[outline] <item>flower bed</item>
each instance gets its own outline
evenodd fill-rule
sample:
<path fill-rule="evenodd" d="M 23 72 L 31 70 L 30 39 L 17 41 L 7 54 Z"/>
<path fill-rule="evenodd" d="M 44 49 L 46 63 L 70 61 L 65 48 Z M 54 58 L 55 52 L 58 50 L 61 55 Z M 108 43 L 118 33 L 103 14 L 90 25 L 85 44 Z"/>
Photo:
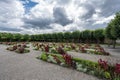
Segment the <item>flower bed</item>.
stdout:
<path fill-rule="evenodd" d="M 39 59 L 52 63 L 60 65 L 66 67 L 72 68 L 85 73 L 97 76 L 99 78 L 101 78 L 107 80 L 120 80 L 120 64 L 117 64 L 113 66 L 109 65 L 107 62 L 100 59 L 98 62 L 94 62 L 87 60 L 80 59 L 78 58 L 74 58 L 67 54 L 61 54 L 63 55 L 59 54 L 48 54 L 44 52 L 40 55 L 42 56 L 36 57 Z"/>
<path fill-rule="evenodd" d="M 73 51 L 82 53 L 86 53 L 100 55 L 111 55 L 109 53 L 104 50 L 101 46 L 97 44 L 93 45 L 89 44 L 77 44 L 71 43 L 67 44 L 63 43 L 65 44 L 61 43 L 43 43 L 45 44 L 41 43 L 33 43 L 34 50 L 38 50 L 52 53 L 59 53 L 57 51 L 59 50 L 57 50 L 60 46 L 64 51 L 68 52 L 66 51 Z"/>
<path fill-rule="evenodd" d="M 12 51 L 14 51 L 18 53 L 27 53 L 31 51 L 25 48 L 27 48 L 29 47 L 25 44 L 19 44 L 17 45 L 17 44 L 10 47 L 7 48 L 7 50 Z"/>

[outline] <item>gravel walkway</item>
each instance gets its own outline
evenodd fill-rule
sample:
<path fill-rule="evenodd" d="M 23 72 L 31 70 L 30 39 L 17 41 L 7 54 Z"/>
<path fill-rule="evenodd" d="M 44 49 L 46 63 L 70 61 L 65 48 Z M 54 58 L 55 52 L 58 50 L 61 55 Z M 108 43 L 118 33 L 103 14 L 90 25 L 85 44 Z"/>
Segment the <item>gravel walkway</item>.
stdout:
<path fill-rule="evenodd" d="M 29 53 L 23 54 L 19 54 L 9 51 L 5 50 L 7 46 L 3 45 L 0 45 L 0 80 L 100 80 L 98 79 L 97 78 L 90 75 L 85 74 L 81 72 L 78 72 L 78 71 L 66 68 L 56 65 L 49 63 L 39 60 L 38 61 L 35 57 L 41 54 L 40 53 L 39 51 L 33 51 L 31 47 L 30 50 L 31 48 L 31 52 Z"/>
<path fill-rule="evenodd" d="M 72 52 L 68 51 L 68 54 L 72 55 L 71 56 L 79 58 L 93 61 L 97 62 L 99 59 L 103 59 L 104 60 L 109 62 L 107 63 L 114 65 L 112 64 L 116 64 L 117 63 L 115 62 L 120 63 L 120 48 L 112 49 L 113 48 L 108 48 L 105 46 L 102 47 L 108 52 L 110 52 L 111 55 L 107 56 L 101 55 L 89 54 L 85 53 L 75 52 L 74 51 Z"/>

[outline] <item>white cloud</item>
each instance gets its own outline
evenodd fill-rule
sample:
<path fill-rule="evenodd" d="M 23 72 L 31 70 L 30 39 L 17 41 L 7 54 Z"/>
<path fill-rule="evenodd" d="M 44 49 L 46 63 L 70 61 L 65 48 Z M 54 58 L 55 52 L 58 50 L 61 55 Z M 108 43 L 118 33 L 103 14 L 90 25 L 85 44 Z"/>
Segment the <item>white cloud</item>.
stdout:
<path fill-rule="evenodd" d="M 27 9 L 23 4 L 28 3 L 26 4 L 30 4 L 29 0 L 22 1 L 18 0 L 1 0 L 0 3 L 0 31 L 8 31 L 13 32 L 28 33 L 32 34 L 39 33 L 47 33 L 56 32 L 67 31 L 82 30 L 89 29 L 104 28 L 110 20 L 114 18 L 115 13 L 120 10 L 120 6 L 119 4 L 120 0 L 112 1 L 114 0 L 102 0 L 104 1 L 98 0 L 58 0 L 30 0 L 33 2 L 39 3 L 32 7 L 29 12 L 25 13 L 26 8 Z"/>
<path fill-rule="evenodd" d="M 4 1 L 0 1 L 0 30 L 6 31 L 4 30 L 9 31 L 13 31 L 14 33 L 15 29 L 17 31 L 21 29 L 20 26 L 24 25 L 24 22 L 20 19 L 23 17 L 24 13 L 24 5 L 23 7 L 22 3 L 19 3 L 21 2 L 17 0 L 13 0 L 11 1 L 8 0 Z"/>

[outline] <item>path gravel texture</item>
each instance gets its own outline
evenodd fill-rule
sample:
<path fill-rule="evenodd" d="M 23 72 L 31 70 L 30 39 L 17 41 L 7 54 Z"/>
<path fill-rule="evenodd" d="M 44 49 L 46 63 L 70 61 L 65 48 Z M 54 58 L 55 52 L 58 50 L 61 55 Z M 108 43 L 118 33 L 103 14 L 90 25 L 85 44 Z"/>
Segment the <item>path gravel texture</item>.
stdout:
<path fill-rule="evenodd" d="M 116 47 L 116 49 L 110 48 L 112 47 L 108 48 L 107 46 L 103 45 L 102 46 L 105 50 L 106 51 L 110 53 L 110 55 L 109 56 L 101 55 L 90 54 L 77 52 L 71 51 L 72 52 L 68 51 L 67 53 L 74 57 L 83 59 L 90 60 L 96 62 L 100 59 L 107 61 L 109 64 L 114 65 L 117 63 L 120 63 L 120 47 Z"/>
<path fill-rule="evenodd" d="M 100 80 L 95 77 L 90 75 L 84 74 L 86 73 L 78 72 L 78 71 L 67 68 L 66 68 L 53 64 L 42 61 L 35 58 L 36 57 L 39 55 L 40 55 L 40 51 L 36 51 L 32 50 L 32 47 L 30 47 L 30 53 L 22 54 L 18 54 L 14 52 L 8 51 L 6 49 L 7 46 L 5 45 L 0 45 L 0 80 Z"/>

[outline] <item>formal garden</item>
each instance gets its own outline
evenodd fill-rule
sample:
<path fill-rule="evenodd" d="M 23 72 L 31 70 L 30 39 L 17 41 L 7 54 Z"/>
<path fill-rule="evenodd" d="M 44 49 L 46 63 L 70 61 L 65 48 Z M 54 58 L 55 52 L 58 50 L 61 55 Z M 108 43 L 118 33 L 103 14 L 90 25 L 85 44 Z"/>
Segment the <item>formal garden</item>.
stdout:
<path fill-rule="evenodd" d="M 1 51 L 3 49 L 2 46 L 6 46 L 4 49 L 7 53 L 12 52 L 8 55 L 12 55 L 13 52 L 14 54 L 19 56 L 24 55 L 22 56 L 30 55 L 36 51 L 38 52 L 38 55 L 33 57 L 36 59 L 36 61 L 40 61 L 40 60 L 48 64 L 44 64 L 46 65 L 51 65 L 48 63 L 52 63 L 52 65 L 59 66 L 64 68 L 68 68 L 82 73 L 87 75 L 96 77 L 97 79 L 104 80 L 120 80 L 120 56 L 115 56 L 113 56 L 114 52 L 109 51 L 103 46 L 105 46 L 108 48 L 116 49 L 117 46 L 118 50 L 119 50 L 120 48 L 120 44 L 115 41 L 120 39 L 120 13 L 117 13 L 114 19 L 112 20 L 111 21 L 105 29 L 87 30 L 82 31 L 64 32 L 55 33 L 41 34 L 30 35 L 28 34 L 20 34 L 14 33 L 16 34 L 8 33 L 0 33 L 0 39 Z M 93 56 L 97 57 L 96 58 L 95 60 Z M 118 51 L 118 55 L 119 55 L 120 52 Z M 93 58 L 88 58 L 91 56 Z M 1 58 L 3 57 L 1 56 L 0 56 Z M 39 64 L 40 63 L 36 64 L 39 65 Z M 27 66 L 25 67 L 30 67 L 28 66 Z"/>

